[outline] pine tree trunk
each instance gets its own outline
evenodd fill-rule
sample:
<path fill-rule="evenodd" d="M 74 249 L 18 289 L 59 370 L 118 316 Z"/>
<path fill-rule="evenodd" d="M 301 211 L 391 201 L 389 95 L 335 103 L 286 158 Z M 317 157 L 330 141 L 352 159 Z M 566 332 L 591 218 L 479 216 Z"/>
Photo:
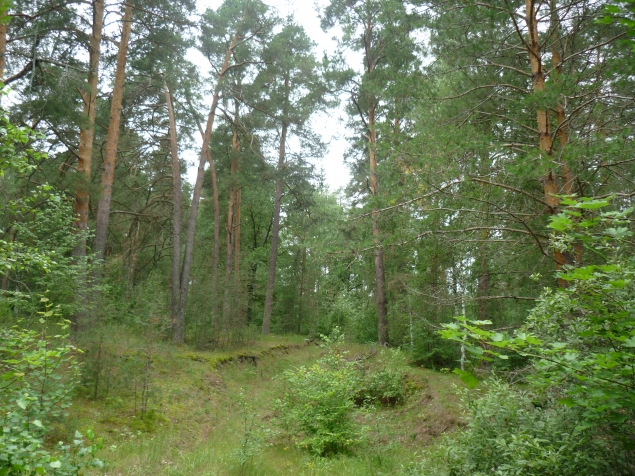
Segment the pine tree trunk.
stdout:
<path fill-rule="evenodd" d="M 117 62 L 112 99 L 109 125 L 104 156 L 104 168 L 101 180 L 101 192 L 98 207 L 93 251 L 97 259 L 103 259 L 104 255 L 107 236 L 116 158 L 117 154 L 123 96 L 124 92 L 125 70 L 127 55 L 132 23 L 133 7 L 130 0 L 126 3 L 122 21 L 122 31 L 117 58 Z"/>
<path fill-rule="evenodd" d="M 234 280 L 237 282 L 240 278 L 240 246 L 241 224 L 241 205 L 242 191 L 239 186 L 236 191 L 235 202 L 234 235 Z"/>
<path fill-rule="evenodd" d="M 234 266 L 233 287 L 234 315 L 236 320 L 238 321 L 242 319 L 242 312 L 240 302 L 240 259 L 241 237 L 241 208 L 242 190 L 240 186 L 236 190 L 235 200 L 234 237 Z"/>
<path fill-rule="evenodd" d="M 575 175 L 569 167 L 565 159 L 562 157 L 569 141 L 568 127 L 568 123 L 564 106 L 560 99 L 556 106 L 557 131 L 559 140 L 559 151 L 561 158 L 561 164 L 563 183 L 561 190 L 562 195 L 570 195 L 574 194 Z M 559 49 L 561 45 L 559 32 L 560 28 L 556 0 L 551 0 L 551 25 L 552 35 L 551 39 L 552 49 L 553 77 L 556 84 L 560 85 L 560 77 L 562 69 L 562 57 Z M 564 253 L 563 259 L 566 264 L 581 264 L 583 248 L 581 242 L 575 242 L 573 253 Z M 565 287 L 568 285 L 563 279 L 559 281 L 560 286 Z"/>
<path fill-rule="evenodd" d="M 375 204 L 373 205 L 372 216 L 372 228 L 375 250 L 374 254 L 377 302 L 378 324 L 378 342 L 382 345 L 388 343 L 388 333 L 387 308 L 385 282 L 385 273 L 383 247 L 381 241 L 381 232 L 379 222 L 379 213 Z M 377 134 L 375 128 L 375 105 L 368 110 L 368 126 L 369 148 L 370 172 L 370 190 L 373 197 L 378 197 L 377 157 L 376 155 L 377 141 Z"/>
<path fill-rule="evenodd" d="M 90 192 L 89 186 L 90 184 L 96 111 L 96 101 L 99 78 L 99 69 L 104 11 L 104 0 L 93 0 L 93 19 L 92 32 L 89 39 L 89 71 L 85 90 L 81 91 L 84 108 L 84 115 L 85 121 L 80 129 L 80 140 L 78 154 L 78 163 L 77 170 L 79 175 L 76 187 L 74 209 L 75 219 L 73 225 L 74 230 L 79 236 L 78 242 L 73 250 L 73 257 L 86 257 L 86 234 L 88 230 L 88 223 Z"/>
<path fill-rule="evenodd" d="M 235 197 L 235 191 L 232 189 L 229 196 L 228 211 L 226 241 L 225 277 L 225 284 L 223 300 L 223 322 L 225 326 L 229 325 L 231 310 L 231 273 L 233 261 L 233 226 Z"/>
<path fill-rule="evenodd" d="M 560 86 L 560 77 L 562 70 L 562 58 L 560 50 L 561 45 L 560 38 L 560 22 L 557 11 L 558 7 L 556 0 L 551 0 L 551 22 L 550 26 L 551 32 L 551 37 L 550 41 L 551 45 L 554 82 Z M 557 130 L 559 140 L 560 152 L 562 154 L 569 140 L 568 133 L 568 124 L 564 107 L 562 101 L 558 101 L 556 108 Z M 562 189 L 563 194 L 568 195 L 573 193 L 575 179 L 573 174 L 566 162 L 562 162 L 562 169 L 564 181 Z"/>
<path fill-rule="evenodd" d="M 489 294 L 490 291 L 491 277 L 488 264 L 486 244 L 490 238 L 490 230 L 482 230 L 481 235 L 482 244 L 478 252 L 478 264 L 477 293 L 477 298 L 486 298 Z M 478 320 L 485 320 L 489 319 L 490 307 L 487 299 L 479 299 L 477 307 Z"/>
<path fill-rule="evenodd" d="M 200 155 L 195 185 L 193 191 L 192 201 L 186 235 L 185 249 L 180 279 L 181 286 L 180 293 L 180 304 L 179 313 L 173 325 L 172 341 L 176 343 L 184 343 L 184 327 L 191 269 L 195 239 L 195 234 L 205 169 L 205 163 L 210 156 L 209 149 L 213 125 L 223 83 L 230 66 L 230 60 L 237 45 L 239 32 L 237 28 L 220 70 L 209 112 Z"/>
<path fill-rule="evenodd" d="M 477 296 L 480 298 L 485 298 L 489 295 L 489 291 L 491 279 L 486 258 L 483 253 L 480 259 L 480 273 L 478 277 L 477 290 Z M 478 316 L 479 320 L 489 320 L 489 304 L 487 299 L 479 299 L 478 304 Z"/>
<path fill-rule="evenodd" d="M 229 328 L 232 306 L 232 291 L 233 285 L 231 277 L 232 273 L 235 233 L 235 224 L 236 214 L 235 209 L 237 197 L 236 187 L 235 183 L 237 168 L 238 151 L 239 147 L 237 126 L 234 125 L 232 144 L 232 160 L 230 170 L 232 183 L 230 189 L 228 209 L 226 246 L 225 275 L 225 286 L 223 304 L 223 316 L 224 324 Z"/>
<path fill-rule="evenodd" d="M 274 202 L 274 211 L 272 229 L 270 255 L 269 260 L 268 277 L 262 328 L 262 334 L 270 334 L 273 299 L 276 275 L 278 242 L 280 226 L 280 215 L 283 183 L 282 174 L 284 169 L 286 156 L 286 141 L 288 129 L 288 124 L 283 121 L 279 150 L 279 158 L 277 167 L 278 179 L 276 184 L 276 188 Z"/>
<path fill-rule="evenodd" d="M 213 259 L 211 275 L 211 288 L 212 304 L 211 308 L 214 316 L 217 316 L 219 311 L 218 304 L 219 299 L 218 288 L 218 275 L 220 255 L 220 208 L 218 186 L 217 174 L 214 161 L 209 147 L 207 151 L 211 175 L 214 212 L 214 232 Z M 187 94 L 186 99 L 197 124 L 202 139 L 205 134 L 199 121 L 195 110 Z"/>
<path fill-rule="evenodd" d="M 136 267 L 138 256 L 138 250 L 137 245 L 140 233 L 140 222 L 139 218 L 135 218 L 129 229 L 129 236 L 131 236 L 129 251 L 129 259 L 127 264 L 128 278 L 128 284 L 126 296 L 126 302 L 130 299 L 134 285 L 134 279 L 136 271 Z M 132 232 L 136 226 L 136 231 Z"/>
<path fill-rule="evenodd" d="M 170 137 L 171 167 L 173 191 L 173 220 L 172 243 L 171 302 L 173 338 L 181 338 L 183 331 L 180 327 L 181 323 L 179 319 L 181 305 L 180 294 L 181 284 L 180 280 L 182 244 L 181 245 L 182 225 L 182 201 L 181 170 L 178 152 L 178 146 L 176 124 L 171 96 L 166 82 L 164 80 L 164 90 L 169 119 Z"/>
<path fill-rule="evenodd" d="M 546 88 L 538 30 L 538 10 L 535 6 L 535 0 L 526 0 L 526 17 L 528 33 L 528 51 L 532 74 L 533 89 L 535 93 L 544 93 Z M 553 150 L 553 141 L 550 129 L 548 111 L 543 105 L 537 108 L 537 122 L 539 137 L 539 149 L 546 157 L 551 157 Z M 542 179 L 545 200 L 549 207 L 549 214 L 558 214 L 560 204 L 558 196 L 559 190 L 556 175 L 550 168 Z M 565 255 L 560 251 L 555 249 L 554 254 L 556 265 L 556 270 L 560 270 L 565 263 Z M 566 283 L 562 280 L 559 280 L 560 287 L 565 287 Z"/>
<path fill-rule="evenodd" d="M 249 280 L 247 287 L 247 300 L 246 323 L 250 325 L 253 320 L 253 309 L 254 299 L 255 285 L 257 270 L 257 263 L 252 263 L 250 267 Z"/>
<path fill-rule="evenodd" d="M 217 303 L 219 299 L 218 290 L 218 274 L 220 254 L 220 208 L 217 177 L 214 162 L 210 152 L 209 154 L 209 160 L 212 183 L 214 210 L 214 234 L 213 255 L 212 272 L 211 279 L 212 309 L 216 311 L 212 313 L 217 315 L 218 307 Z"/>
<path fill-rule="evenodd" d="M 232 294 L 233 323 L 240 325 L 241 310 L 239 302 L 240 298 L 239 288 L 240 278 L 240 257 L 241 235 L 241 203 L 242 195 L 241 184 L 239 179 L 240 169 L 240 144 L 238 134 L 239 115 L 240 113 L 238 100 L 235 100 L 235 108 L 234 121 L 235 121 L 233 142 L 232 144 L 234 157 L 233 172 L 234 177 L 232 181 L 234 189 L 234 204 L 233 231 L 232 235 L 234 248 L 233 255 L 234 264 Z"/>
<path fill-rule="evenodd" d="M 382 243 L 381 230 L 379 222 L 379 213 L 376 202 L 379 192 L 379 187 L 377 171 L 377 146 L 376 111 L 378 104 L 378 100 L 371 91 L 366 98 L 369 105 L 367 110 L 366 131 L 368 143 L 370 168 L 369 189 L 372 196 L 371 201 L 373 202 L 371 215 L 374 252 L 376 295 L 378 322 L 378 344 L 383 345 L 388 343 L 389 338 L 387 312 L 387 304 L 385 278 L 384 252 Z M 374 36 L 372 19 L 370 16 L 365 23 L 365 29 L 363 39 L 365 54 L 365 62 L 366 68 L 365 75 L 372 76 L 379 60 L 373 53 L 373 40 Z M 396 120 L 396 128 L 401 127 Z M 360 108 L 360 115 L 364 116 Z"/>
<path fill-rule="evenodd" d="M 74 219 L 72 227 L 77 239 L 71 254 L 77 264 L 85 264 L 90 200 L 90 186 L 96 111 L 96 102 L 99 80 L 99 70 L 104 12 L 104 0 L 94 0 L 93 5 L 93 17 L 92 32 L 89 38 L 89 69 L 86 86 L 80 93 L 83 103 L 83 121 L 80 127 L 77 170 L 74 209 Z M 71 318 L 71 325 L 73 332 L 83 331 L 87 326 L 87 312 L 89 305 L 88 281 L 87 268 L 79 270 L 77 278 L 77 294 L 75 298 L 79 308 Z"/>
<path fill-rule="evenodd" d="M 285 167 L 286 157 L 286 143 L 289 124 L 287 115 L 289 106 L 290 88 L 289 73 L 287 72 L 284 82 L 285 94 L 282 115 L 282 127 L 279 148 L 279 155 L 277 167 L 277 173 L 278 175 L 274 200 L 274 206 L 268 274 L 262 329 L 262 334 L 268 334 L 270 333 L 277 266 L 277 256 L 280 226 L 280 218 L 283 182 L 283 172 Z"/>
<path fill-rule="evenodd" d="M 301 274 L 299 296 L 298 316 L 297 325 L 297 333 L 301 335 L 301 331 L 303 304 L 305 288 L 306 262 L 307 249 L 305 245 L 302 250 Z"/>
<path fill-rule="evenodd" d="M 253 309 L 255 289 L 255 284 L 258 265 L 258 261 L 253 261 L 250 267 L 250 272 L 249 281 L 247 289 L 248 296 L 247 303 L 246 321 L 249 325 L 253 319 Z M 252 250 L 256 250 L 259 246 L 258 241 L 258 229 L 256 225 L 256 221 L 252 210 L 250 214 L 252 225 L 253 237 L 253 245 Z M 270 225 L 262 245 L 262 246 L 266 246 L 271 228 L 271 223 Z"/>

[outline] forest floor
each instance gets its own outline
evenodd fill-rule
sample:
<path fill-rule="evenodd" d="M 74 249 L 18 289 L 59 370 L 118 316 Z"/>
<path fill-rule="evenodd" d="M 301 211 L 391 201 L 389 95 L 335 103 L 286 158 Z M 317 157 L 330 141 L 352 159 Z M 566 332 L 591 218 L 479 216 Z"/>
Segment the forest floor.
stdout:
<path fill-rule="evenodd" d="M 282 396 L 284 382 L 279 378 L 285 370 L 314 363 L 326 350 L 298 337 L 273 336 L 232 352 L 206 352 L 158 343 L 153 350 L 145 418 L 140 417 L 142 379 L 140 375 L 130 376 L 129 388 L 134 385 L 134 393 L 111 392 L 111 396 L 95 400 L 78 396 L 72 408 L 73 426 L 80 431 L 90 428 L 105 442 L 99 456 L 108 462 L 107 470 L 92 474 L 123 475 L 178 475 L 197 476 L 226 475 L 330 475 L 347 476 L 407 474 L 407 468 L 416 463 L 436 440 L 461 425 L 455 386 L 463 386 L 455 375 L 416 367 L 409 367 L 407 378 L 409 393 L 405 403 L 393 407 L 361 410 L 356 418 L 366 429 L 362 442 L 349 453 L 330 458 L 315 457 L 297 448 L 285 437 L 275 434 L 274 401 Z M 377 346 L 345 344 L 350 357 L 376 352 Z M 119 338 L 120 346 L 132 345 Z"/>

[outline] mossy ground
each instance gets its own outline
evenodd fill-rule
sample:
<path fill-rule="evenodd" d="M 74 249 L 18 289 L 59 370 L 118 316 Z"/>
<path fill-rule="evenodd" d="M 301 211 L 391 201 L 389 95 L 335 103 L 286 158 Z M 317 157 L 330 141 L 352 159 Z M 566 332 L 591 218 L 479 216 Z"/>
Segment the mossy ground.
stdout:
<path fill-rule="evenodd" d="M 409 369 L 407 381 L 409 392 L 405 402 L 398 406 L 360 411 L 356 418 L 366 429 L 362 440 L 351 453 L 330 458 L 318 458 L 296 448 L 291 441 L 278 434 L 261 443 L 242 467 L 237 452 L 245 440 L 246 416 L 250 427 L 277 429 L 272 420 L 274 402 L 284 391 L 284 382 L 279 377 L 286 369 L 313 363 L 325 350 L 298 337 L 274 336 L 258 341 L 246 348 L 223 352 L 205 352 L 158 343 L 153 350 L 149 405 L 144 419 L 140 417 L 140 401 L 129 392 L 125 398 L 116 395 L 96 400 L 77 398 L 72 411 L 73 430 L 91 428 L 105 441 L 101 457 L 109 462 L 105 475 L 284 475 L 392 475 L 400 473 L 423 454 L 436 438 L 457 428 L 460 418 L 454 386 L 462 384 L 454 375 L 413 367 Z M 350 356 L 376 354 L 376 346 L 346 344 Z M 240 405 L 241 397 L 246 404 Z"/>

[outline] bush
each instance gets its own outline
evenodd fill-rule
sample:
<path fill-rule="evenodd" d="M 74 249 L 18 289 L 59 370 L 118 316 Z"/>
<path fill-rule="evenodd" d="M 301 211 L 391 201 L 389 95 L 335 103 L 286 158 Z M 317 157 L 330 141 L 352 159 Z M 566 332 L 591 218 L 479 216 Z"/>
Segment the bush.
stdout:
<path fill-rule="evenodd" d="M 45 447 L 44 440 L 50 423 L 63 417 L 64 411 L 70 404 L 70 398 L 78 376 L 78 365 L 75 357 L 76 349 L 67 342 L 67 336 L 59 335 L 47 337 L 47 318 L 54 317 L 55 313 L 47 298 L 42 298 L 46 309 L 40 313 L 42 328 L 40 332 L 15 327 L 0 329 L 0 379 L 1 383 L 0 410 L 3 416 L 3 431 L 0 435 L 0 474 L 37 474 L 78 475 L 84 466 L 100 466 L 101 462 L 93 457 L 101 442 L 96 441 L 92 432 L 88 432 L 89 445 L 85 447 L 83 435 L 77 432 L 71 445 L 59 444 L 55 455 Z M 69 323 L 65 321 L 60 324 L 63 330 L 67 329 Z"/>
<path fill-rule="evenodd" d="M 355 407 L 354 398 L 359 387 L 360 373 L 355 362 L 347 362 L 338 347 L 343 338 L 336 327 L 335 338 L 327 340 L 328 354 L 311 367 L 303 366 L 295 370 L 284 372 L 284 380 L 288 387 L 283 397 L 277 403 L 280 424 L 294 439 L 297 446 L 318 455 L 326 455 L 344 451 L 360 439 L 361 433 L 352 418 Z"/>
<path fill-rule="evenodd" d="M 405 356 L 400 350 L 392 349 L 382 349 L 377 363 L 380 369 L 368 372 L 361 381 L 361 389 L 357 391 L 356 399 L 356 403 L 363 403 L 389 405 L 393 405 L 404 402 L 406 394 L 406 388 L 405 384 L 406 372 Z"/>
<path fill-rule="evenodd" d="M 552 218 L 549 227 L 555 231 L 550 242 L 553 248 L 572 257 L 584 256 L 588 263 L 581 263 L 579 258 L 556 273 L 562 286 L 554 290 L 545 289 L 524 325 L 511 336 L 482 328 L 492 322 L 462 320 L 460 324 L 445 325 L 442 335 L 452 340 L 469 343 L 465 346 L 476 359 L 508 359 L 513 352 L 531 363 L 525 378 L 536 395 L 548 395 L 537 405 L 532 394 L 515 391 L 496 383 L 484 397 L 468 408 L 470 417 L 469 430 L 448 447 L 449 474 L 598 475 L 616 475 L 635 474 L 633 451 L 635 444 L 635 375 L 633 371 L 635 360 L 635 263 L 629 226 L 633 209 L 600 211 L 609 205 L 609 200 L 586 198 L 566 199 L 562 203 L 569 206 Z M 461 377 L 472 383 L 477 381 L 468 372 L 460 372 Z"/>
<path fill-rule="evenodd" d="M 443 339 L 436 335 L 430 335 L 426 332 L 421 332 L 415 339 L 415 345 L 412 351 L 412 359 L 415 364 L 437 370 L 444 368 L 450 368 L 455 365 L 459 357 L 459 350 L 456 344 Z"/>
<path fill-rule="evenodd" d="M 488 384 L 488 392 L 476 400 L 467 389 L 462 392 L 462 407 L 468 419 L 468 428 L 456 437 L 450 437 L 440 449 L 443 461 L 442 467 L 435 470 L 432 462 L 427 462 L 414 474 L 430 476 L 435 475 L 469 476 L 490 475 L 510 476 L 514 475 L 539 476 L 582 476 L 631 474 L 626 471 L 627 460 L 617 459 L 610 445 L 591 430 L 579 425 L 580 414 L 578 410 L 559 405 L 554 398 L 545 397 L 541 398 L 529 392 L 517 390 L 497 380 L 490 380 Z"/>

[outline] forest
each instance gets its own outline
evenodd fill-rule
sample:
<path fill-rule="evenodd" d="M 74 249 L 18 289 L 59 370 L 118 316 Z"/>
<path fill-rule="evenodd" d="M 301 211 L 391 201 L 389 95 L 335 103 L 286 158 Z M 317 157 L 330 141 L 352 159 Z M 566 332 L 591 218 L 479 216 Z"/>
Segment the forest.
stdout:
<path fill-rule="evenodd" d="M 262 0 L 0 0 L 0 420 L 0 475 L 160 474 L 243 475 L 303 474 L 446 476 L 511 475 L 635 475 L 635 0 L 322 0 L 314 2 Z M 349 184 L 336 190 L 327 179 L 333 159 L 331 129 L 348 141 L 336 160 L 350 170 Z M 312 13 L 314 32 L 286 12 L 290 5 Z M 333 39 L 331 49 L 316 44 L 316 31 Z"/>

